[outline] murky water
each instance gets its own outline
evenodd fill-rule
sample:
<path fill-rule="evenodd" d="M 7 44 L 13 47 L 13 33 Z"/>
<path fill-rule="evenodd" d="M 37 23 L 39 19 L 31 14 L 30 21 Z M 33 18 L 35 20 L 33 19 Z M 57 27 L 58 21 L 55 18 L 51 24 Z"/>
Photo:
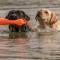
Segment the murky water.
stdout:
<path fill-rule="evenodd" d="M 53 32 L 47 33 L 48 32 L 42 33 L 44 32 L 40 33 L 36 32 L 22 33 L 7 33 L 3 32 L 5 33 L 0 33 L 1 34 L 0 39 L 0 59 L 3 60 L 10 60 L 8 59 L 15 60 L 60 60 L 60 32 L 56 32 L 52 33 Z"/>

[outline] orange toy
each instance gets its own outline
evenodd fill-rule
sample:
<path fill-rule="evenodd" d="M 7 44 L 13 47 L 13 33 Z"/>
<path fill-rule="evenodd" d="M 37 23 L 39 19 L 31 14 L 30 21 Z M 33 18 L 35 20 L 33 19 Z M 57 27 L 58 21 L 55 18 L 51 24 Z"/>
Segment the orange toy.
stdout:
<path fill-rule="evenodd" d="M 28 22 L 24 19 L 20 19 L 14 20 L 9 20 L 4 18 L 0 18 L 0 25 L 10 25 L 11 24 L 22 25 L 26 24 Z"/>

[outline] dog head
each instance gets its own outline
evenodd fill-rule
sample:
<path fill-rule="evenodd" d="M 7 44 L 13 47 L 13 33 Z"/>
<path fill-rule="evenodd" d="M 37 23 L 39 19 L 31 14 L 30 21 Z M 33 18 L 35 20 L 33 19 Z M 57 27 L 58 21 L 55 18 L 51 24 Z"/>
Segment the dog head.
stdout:
<path fill-rule="evenodd" d="M 13 10 L 9 11 L 8 15 L 5 17 L 10 20 L 15 20 L 19 18 L 23 18 L 27 20 L 28 22 L 30 19 L 30 18 L 24 11 L 18 10 Z"/>
<path fill-rule="evenodd" d="M 55 22 L 56 24 L 57 19 L 56 15 L 54 13 L 47 9 L 40 9 L 42 10 L 38 11 L 35 18 L 37 19 L 35 20 L 38 20 L 41 25 L 44 26 L 45 24 L 51 27 L 52 27 Z"/>
<path fill-rule="evenodd" d="M 30 19 L 30 18 L 24 11 L 18 10 L 13 10 L 9 11 L 8 15 L 4 18 L 6 18 L 10 20 L 14 20 L 22 18 L 26 19 L 28 22 Z M 20 27 L 22 26 L 18 26 L 14 24 L 10 25 L 9 26 L 9 30 L 12 32 L 18 32 L 22 30 L 26 31 L 22 28 Z"/>
<path fill-rule="evenodd" d="M 18 14 L 17 15 L 15 10 L 10 10 L 12 11 L 9 11 L 8 15 L 4 18 L 6 18 L 10 20 L 15 20 L 19 17 Z"/>

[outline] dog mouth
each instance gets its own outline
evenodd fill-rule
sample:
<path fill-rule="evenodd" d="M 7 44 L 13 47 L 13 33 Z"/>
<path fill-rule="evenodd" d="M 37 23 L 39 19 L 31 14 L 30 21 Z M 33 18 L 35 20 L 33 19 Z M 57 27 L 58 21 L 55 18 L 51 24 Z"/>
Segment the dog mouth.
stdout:
<path fill-rule="evenodd" d="M 18 19 L 17 15 L 15 14 L 11 14 L 8 19 L 10 20 L 14 20 Z M 14 24 L 10 25 L 15 28 L 16 28 L 20 27 Z"/>

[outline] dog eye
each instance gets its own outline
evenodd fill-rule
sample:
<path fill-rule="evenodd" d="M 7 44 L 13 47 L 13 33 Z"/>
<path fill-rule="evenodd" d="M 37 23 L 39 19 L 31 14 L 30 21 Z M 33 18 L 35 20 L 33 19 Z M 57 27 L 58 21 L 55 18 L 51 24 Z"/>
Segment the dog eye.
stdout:
<path fill-rule="evenodd" d="M 46 14 L 49 14 L 47 13 L 49 12 L 45 11 Z"/>

